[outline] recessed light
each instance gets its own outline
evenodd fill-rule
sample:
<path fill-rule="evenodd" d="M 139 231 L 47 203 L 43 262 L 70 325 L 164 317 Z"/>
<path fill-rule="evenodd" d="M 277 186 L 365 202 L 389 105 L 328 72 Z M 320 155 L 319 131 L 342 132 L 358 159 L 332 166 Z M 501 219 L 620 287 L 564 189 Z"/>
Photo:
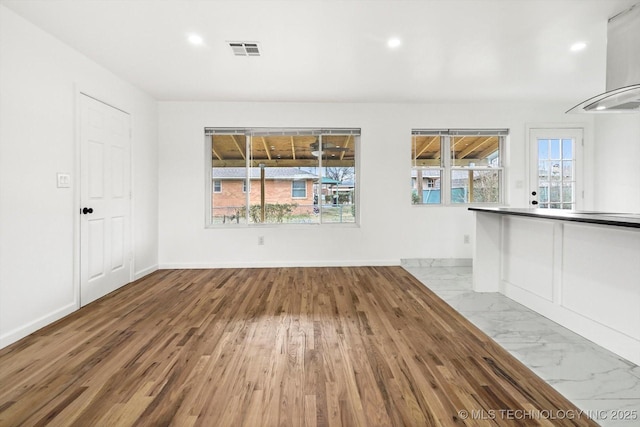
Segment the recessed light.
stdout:
<path fill-rule="evenodd" d="M 573 52 L 577 52 L 585 49 L 587 45 L 583 42 L 577 42 L 572 45 L 571 44 L 570 50 Z"/>
<path fill-rule="evenodd" d="M 394 48 L 398 48 L 402 43 L 400 39 L 395 37 L 394 38 L 390 38 L 387 42 L 388 47 L 394 49 Z"/>
<path fill-rule="evenodd" d="M 196 34 L 189 34 L 187 39 L 191 44 L 196 45 L 202 45 L 203 43 L 204 42 L 202 37 Z"/>

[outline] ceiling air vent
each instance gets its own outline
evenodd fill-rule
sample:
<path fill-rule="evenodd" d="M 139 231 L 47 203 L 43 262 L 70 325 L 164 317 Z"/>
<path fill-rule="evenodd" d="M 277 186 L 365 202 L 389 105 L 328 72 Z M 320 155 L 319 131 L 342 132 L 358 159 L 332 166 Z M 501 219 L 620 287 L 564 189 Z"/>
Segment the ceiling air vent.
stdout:
<path fill-rule="evenodd" d="M 228 42 L 235 56 L 261 56 L 259 44 L 255 42 Z"/>

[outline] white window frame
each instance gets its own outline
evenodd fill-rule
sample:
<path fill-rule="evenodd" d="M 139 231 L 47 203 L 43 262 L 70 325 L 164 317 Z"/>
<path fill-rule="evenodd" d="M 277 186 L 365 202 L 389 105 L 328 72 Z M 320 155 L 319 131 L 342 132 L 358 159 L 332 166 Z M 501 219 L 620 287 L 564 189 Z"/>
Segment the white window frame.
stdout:
<path fill-rule="evenodd" d="M 213 180 L 213 192 L 216 193 L 221 193 L 222 191 L 222 180 L 218 180 Z"/>
<path fill-rule="evenodd" d="M 221 225 L 212 223 L 213 208 L 212 197 L 213 193 L 212 164 L 211 154 L 212 150 L 211 136 L 215 133 L 231 135 L 245 135 L 245 153 L 251 153 L 252 136 L 269 134 L 276 135 L 317 135 L 322 148 L 323 136 L 338 135 L 353 135 L 353 144 L 355 152 L 354 164 L 355 196 L 353 204 L 354 214 L 354 222 L 323 222 L 323 208 L 319 209 L 319 222 L 283 224 L 270 222 L 263 224 L 249 223 L 249 209 L 246 209 L 246 224 L 237 224 L 232 227 L 292 227 L 299 226 L 306 227 L 311 226 L 334 227 L 359 227 L 360 221 L 360 146 L 361 128 L 272 128 L 268 127 L 240 128 L 204 127 L 204 143 L 205 153 L 205 228 L 229 228 L 230 225 Z M 246 206 L 250 206 L 251 180 L 251 155 L 246 155 L 246 178 L 243 184 L 243 192 L 246 198 Z M 313 196 L 317 196 L 318 200 L 322 200 L 321 185 L 314 186 Z M 324 168 L 322 157 L 320 157 L 317 168 L 321 170 Z M 305 194 L 308 192 L 305 184 Z"/>
<path fill-rule="evenodd" d="M 412 206 L 457 206 L 461 207 L 478 206 L 498 206 L 504 204 L 506 183 L 506 179 L 504 167 L 504 155 L 509 133 L 509 129 L 468 129 L 458 128 L 456 129 L 412 129 L 411 133 L 413 138 L 414 135 L 427 135 L 440 137 L 440 146 L 441 154 L 439 167 L 433 166 L 428 166 L 420 167 L 415 165 L 412 160 L 412 171 L 416 169 L 431 170 L 440 170 L 440 203 L 432 203 L 412 204 Z M 470 202 L 456 203 L 452 202 L 452 172 L 456 170 L 461 171 L 498 171 L 499 179 L 498 202 Z M 467 136 L 499 136 L 499 165 L 490 167 L 482 166 L 458 166 L 453 164 L 451 153 L 451 138 L 457 136 Z M 412 157 L 414 148 L 412 144 Z"/>
<path fill-rule="evenodd" d="M 532 194 L 533 191 L 538 192 L 537 183 L 538 185 L 537 170 L 538 161 L 537 144 L 537 138 L 549 139 L 568 138 L 575 139 L 573 158 L 574 162 L 574 180 L 575 184 L 574 205 L 574 209 L 579 210 L 584 209 L 585 203 L 584 170 L 583 165 L 585 161 L 584 144 L 584 140 L 586 131 L 585 127 L 578 125 L 557 126 L 549 125 L 533 125 L 527 126 L 528 144 L 527 156 L 528 176 L 528 199 L 529 207 L 535 208 L 539 208 L 539 197 Z M 556 209 L 554 208 L 542 208 L 545 209 Z M 535 200 L 536 204 L 532 204 Z"/>

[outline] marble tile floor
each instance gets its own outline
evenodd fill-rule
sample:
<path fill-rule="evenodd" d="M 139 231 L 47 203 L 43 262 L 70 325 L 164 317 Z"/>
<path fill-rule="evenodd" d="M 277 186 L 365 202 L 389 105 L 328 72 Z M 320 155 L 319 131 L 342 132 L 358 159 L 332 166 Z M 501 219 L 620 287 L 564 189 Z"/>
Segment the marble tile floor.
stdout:
<path fill-rule="evenodd" d="M 640 367 L 591 342 L 499 293 L 477 293 L 472 290 L 472 267 L 468 265 L 454 265 L 446 266 L 426 261 L 408 260 L 402 263 L 403 267 L 469 320 L 506 349 L 528 367 L 603 426 L 627 427 L 640 426 Z"/>

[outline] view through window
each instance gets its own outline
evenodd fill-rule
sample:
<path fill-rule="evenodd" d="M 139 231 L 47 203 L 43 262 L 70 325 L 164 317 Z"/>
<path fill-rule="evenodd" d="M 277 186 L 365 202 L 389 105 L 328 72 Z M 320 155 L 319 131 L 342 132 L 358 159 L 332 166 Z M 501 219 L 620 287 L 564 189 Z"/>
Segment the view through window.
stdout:
<path fill-rule="evenodd" d="M 412 172 L 411 176 L 412 196 L 412 205 L 481 204 L 486 203 L 497 204 L 502 202 L 503 175 L 502 154 L 505 139 L 508 134 L 508 130 L 441 130 L 413 129 L 412 134 Z"/>
<path fill-rule="evenodd" d="M 581 180 L 582 170 L 581 165 L 584 129 L 576 127 L 569 127 L 565 128 L 529 128 L 529 202 L 531 207 L 549 209 L 577 210 L 582 207 L 584 193 Z"/>
<path fill-rule="evenodd" d="M 538 147 L 538 196 L 540 208 L 565 209 L 574 209 L 576 200 L 575 193 L 575 167 L 574 150 L 575 140 L 571 138 L 565 138 L 549 139 L 542 138 L 537 139 Z"/>
<path fill-rule="evenodd" d="M 207 214 L 211 225 L 256 224 L 301 224 L 356 223 L 356 155 L 360 134 L 360 129 L 285 129 L 262 128 L 241 129 L 205 128 L 205 135 L 210 161 L 207 166 L 211 170 L 207 192 L 211 198 L 210 209 Z"/>

